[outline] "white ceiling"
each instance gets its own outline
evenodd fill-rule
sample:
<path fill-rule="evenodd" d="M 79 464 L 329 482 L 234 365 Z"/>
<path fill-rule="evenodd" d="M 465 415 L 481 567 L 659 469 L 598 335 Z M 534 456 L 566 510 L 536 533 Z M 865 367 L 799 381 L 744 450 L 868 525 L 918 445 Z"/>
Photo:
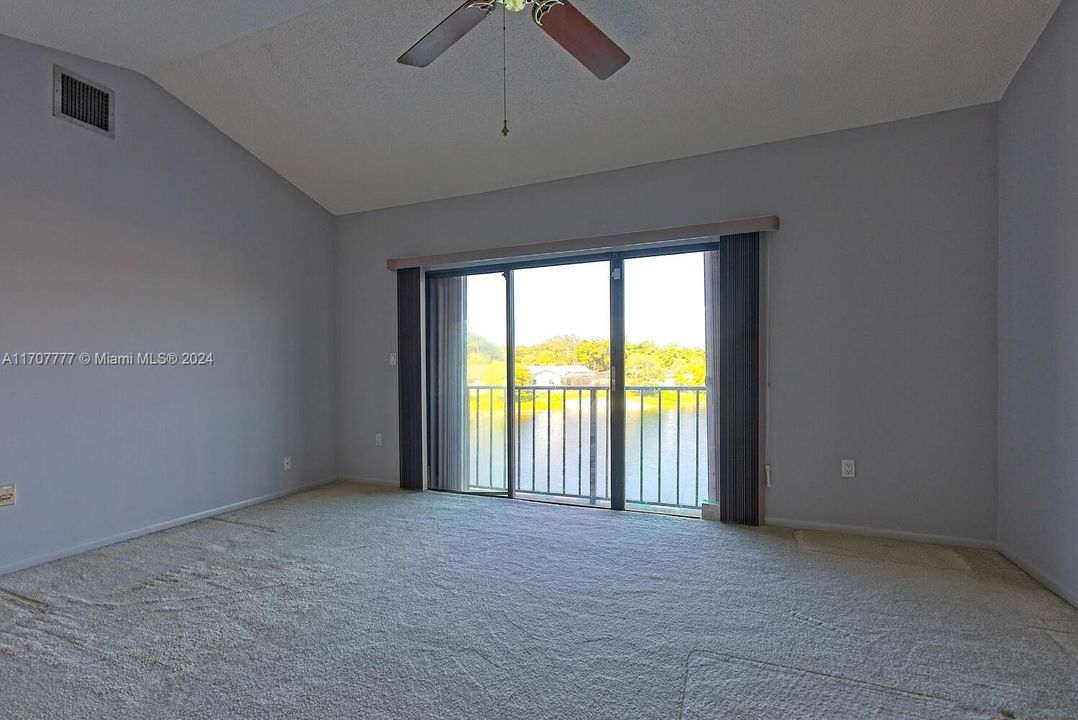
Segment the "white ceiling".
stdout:
<path fill-rule="evenodd" d="M 576 0 L 575 4 L 631 54 L 633 61 L 606 83 L 596 79 L 521 14 L 509 17 L 511 139 L 501 139 L 501 16 L 490 18 L 426 70 L 398 65 L 395 59 L 463 0 L 64 0 L 0 0 L 0 32 L 143 71 L 336 214 L 454 196 L 871 124 L 998 100 L 1060 0 Z"/>
<path fill-rule="evenodd" d="M 146 71 L 180 62 L 243 37 L 276 25 L 333 0 L 0 0 L 0 33 L 142 71 Z"/>

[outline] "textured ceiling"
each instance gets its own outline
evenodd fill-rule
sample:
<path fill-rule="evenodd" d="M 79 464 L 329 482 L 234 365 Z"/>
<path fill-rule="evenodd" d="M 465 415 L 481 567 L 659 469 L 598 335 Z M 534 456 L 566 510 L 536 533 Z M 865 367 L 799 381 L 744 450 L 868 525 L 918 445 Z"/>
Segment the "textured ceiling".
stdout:
<path fill-rule="evenodd" d="M 396 58 L 462 0 L 231 0 L 81 0 L 77 2 L 0 0 L 0 32 L 144 71 L 331 211 L 345 213 L 489 190 L 876 123 L 998 100 L 1060 0 L 573 0 L 631 55 L 633 62 L 607 82 L 597 80 L 521 14 L 509 16 L 511 137 L 501 139 L 501 16 L 493 16 L 426 70 L 397 65 Z"/>
<path fill-rule="evenodd" d="M 283 22 L 333 0 L 0 0 L 0 33 L 145 72 L 184 60 Z"/>

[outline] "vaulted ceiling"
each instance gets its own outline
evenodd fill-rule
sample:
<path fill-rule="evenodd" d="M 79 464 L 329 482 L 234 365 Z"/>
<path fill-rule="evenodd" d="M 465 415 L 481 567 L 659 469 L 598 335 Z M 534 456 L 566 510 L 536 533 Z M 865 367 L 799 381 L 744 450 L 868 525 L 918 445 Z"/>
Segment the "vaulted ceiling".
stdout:
<path fill-rule="evenodd" d="M 335 214 L 339 214 L 478 192 L 888 121 L 998 100 L 1058 5 L 1060 0 L 578 0 L 574 3 L 633 56 L 631 64 L 602 83 L 535 27 L 526 13 L 509 16 L 510 138 L 500 137 L 502 104 L 500 15 L 488 20 L 425 70 L 396 64 L 396 57 L 458 6 L 462 0 L 43 0 L 0 0 L 0 33 L 143 71 Z"/>

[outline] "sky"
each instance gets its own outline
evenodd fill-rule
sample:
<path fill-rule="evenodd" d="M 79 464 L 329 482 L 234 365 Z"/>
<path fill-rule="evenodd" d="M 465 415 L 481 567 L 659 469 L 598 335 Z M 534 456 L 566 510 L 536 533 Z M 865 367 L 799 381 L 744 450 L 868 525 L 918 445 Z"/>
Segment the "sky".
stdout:
<path fill-rule="evenodd" d="M 625 260 L 626 334 L 628 342 L 653 341 L 660 345 L 673 344 L 703 348 L 705 343 L 703 253 L 691 253 Z M 587 339 L 609 339 L 609 262 L 592 263 L 516 270 L 514 278 L 516 290 L 516 342 L 518 346 L 536 344 L 555 336 L 572 334 Z M 468 277 L 468 332 L 478 333 L 500 345 L 505 345 L 505 282 L 501 273 Z"/>

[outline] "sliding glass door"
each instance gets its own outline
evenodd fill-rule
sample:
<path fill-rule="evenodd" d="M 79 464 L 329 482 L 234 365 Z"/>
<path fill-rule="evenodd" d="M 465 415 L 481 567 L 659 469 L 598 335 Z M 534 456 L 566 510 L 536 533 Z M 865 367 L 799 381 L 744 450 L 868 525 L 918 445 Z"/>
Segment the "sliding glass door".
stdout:
<path fill-rule="evenodd" d="M 427 281 L 428 484 L 433 489 L 465 493 L 508 495 L 527 499 L 627 509 L 693 512 L 708 498 L 708 408 L 704 252 L 651 257 L 607 255 L 571 263 L 517 266 L 470 274 L 432 274 Z"/>

